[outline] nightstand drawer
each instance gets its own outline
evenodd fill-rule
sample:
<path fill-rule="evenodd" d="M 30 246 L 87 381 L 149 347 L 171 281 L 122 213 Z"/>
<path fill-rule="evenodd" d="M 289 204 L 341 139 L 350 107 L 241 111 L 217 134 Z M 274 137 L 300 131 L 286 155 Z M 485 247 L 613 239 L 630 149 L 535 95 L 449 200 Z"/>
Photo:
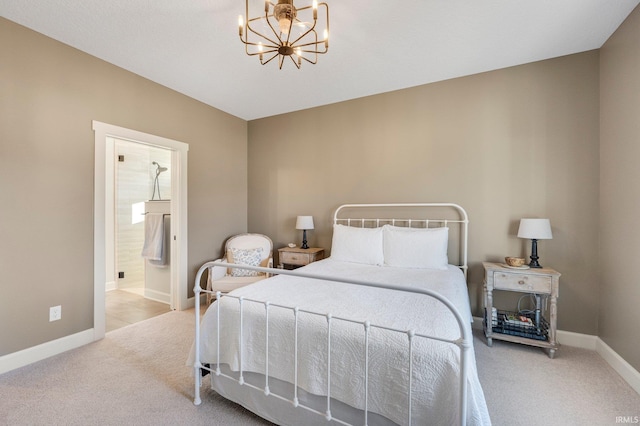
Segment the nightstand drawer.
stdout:
<path fill-rule="evenodd" d="M 280 263 L 286 264 L 297 265 L 306 265 L 311 263 L 310 255 L 305 253 L 301 253 L 289 252 L 284 251 L 280 253 Z"/>
<path fill-rule="evenodd" d="M 521 274 L 501 272 L 494 272 L 494 289 L 519 291 L 524 292 L 538 293 L 551 294 L 551 277 L 529 274 Z"/>

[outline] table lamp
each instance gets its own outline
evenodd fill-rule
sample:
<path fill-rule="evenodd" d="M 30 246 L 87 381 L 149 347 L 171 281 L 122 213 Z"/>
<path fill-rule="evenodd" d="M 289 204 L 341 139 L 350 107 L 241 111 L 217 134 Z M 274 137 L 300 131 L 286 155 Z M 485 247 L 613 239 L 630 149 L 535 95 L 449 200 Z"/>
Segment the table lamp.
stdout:
<path fill-rule="evenodd" d="M 313 216 L 297 216 L 296 229 L 303 230 L 303 239 L 301 247 L 303 249 L 308 249 L 307 241 L 306 236 L 306 230 L 314 229 Z"/>
<path fill-rule="evenodd" d="M 520 238 L 527 238 L 532 240 L 532 246 L 529 266 L 532 268 L 543 268 L 538 262 L 537 247 L 537 240 L 542 239 L 552 239 L 552 233 L 549 219 L 525 218 L 521 218 L 517 236 Z"/>

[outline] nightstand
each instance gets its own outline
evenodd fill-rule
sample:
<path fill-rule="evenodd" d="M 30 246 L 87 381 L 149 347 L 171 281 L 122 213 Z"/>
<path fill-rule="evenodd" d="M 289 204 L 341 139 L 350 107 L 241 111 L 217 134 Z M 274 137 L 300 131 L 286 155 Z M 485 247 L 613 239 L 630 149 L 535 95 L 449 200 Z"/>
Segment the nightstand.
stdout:
<path fill-rule="evenodd" d="M 294 269 L 298 267 L 304 266 L 316 261 L 324 259 L 324 248 L 312 248 L 304 249 L 296 247 L 293 248 L 285 247 L 278 249 L 279 255 L 279 268 L 286 269 Z"/>
<path fill-rule="evenodd" d="M 510 268 L 503 264 L 487 262 L 483 262 L 485 272 L 484 293 L 485 311 L 483 326 L 488 346 L 492 346 L 492 339 L 501 340 L 540 347 L 548 350 L 549 357 L 553 358 L 558 347 L 556 339 L 557 305 L 557 299 L 559 295 L 559 278 L 561 274 L 550 268 L 532 268 L 526 269 Z M 493 309 L 493 290 L 527 293 L 534 294 L 536 301 L 536 307 L 531 313 L 527 313 L 523 319 L 517 312 Z M 547 313 L 541 298 L 549 301 L 549 318 L 544 317 Z"/>

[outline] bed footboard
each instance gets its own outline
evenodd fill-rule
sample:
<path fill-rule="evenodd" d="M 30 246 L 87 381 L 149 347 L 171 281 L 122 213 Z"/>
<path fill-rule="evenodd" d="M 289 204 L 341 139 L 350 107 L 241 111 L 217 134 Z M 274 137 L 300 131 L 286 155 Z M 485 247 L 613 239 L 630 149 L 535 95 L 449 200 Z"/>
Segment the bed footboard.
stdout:
<path fill-rule="evenodd" d="M 372 329 L 380 329 L 405 335 L 409 353 L 408 361 L 409 381 L 407 388 L 406 422 L 412 425 L 412 385 L 413 357 L 414 339 L 419 338 L 435 340 L 456 346 L 460 350 L 458 417 L 461 425 L 465 425 L 467 420 L 469 363 L 472 346 L 472 336 L 464 318 L 453 304 L 441 295 L 430 290 L 398 285 L 389 285 L 350 279 L 342 279 L 312 274 L 302 271 L 277 269 L 230 264 L 219 261 L 214 261 L 203 264 L 196 275 L 194 292 L 196 300 L 195 311 L 195 351 L 193 364 L 195 387 L 194 404 L 201 404 L 200 390 L 202 379 L 202 370 L 236 381 L 239 385 L 251 387 L 271 397 L 290 402 L 293 406 L 313 413 L 341 424 L 350 424 L 332 416 L 331 409 L 332 386 L 331 381 L 331 346 L 332 328 L 338 322 L 345 322 L 361 326 L 364 342 L 364 386 L 362 398 L 364 402 L 364 424 L 366 424 L 369 408 L 369 337 Z M 286 306 L 275 303 L 216 293 L 217 301 L 227 298 L 237 301 L 240 322 L 239 349 L 237 356 L 239 360 L 239 372 L 237 378 L 222 372 L 219 363 L 214 367 L 210 368 L 203 365 L 200 360 L 201 334 L 200 325 L 201 293 L 211 293 L 199 286 L 203 272 L 211 266 L 220 266 L 228 268 L 242 268 L 275 275 L 290 275 L 309 279 L 330 281 L 421 294 L 437 300 L 445 306 L 453 315 L 459 327 L 459 337 L 455 339 L 448 339 L 423 333 L 419 330 L 403 330 L 386 327 L 382 324 L 373 324 L 369 321 L 357 321 L 344 317 L 334 316 L 330 313 L 316 312 L 294 306 Z M 323 355 L 326 360 L 326 405 L 324 412 L 301 403 L 298 397 L 298 369 L 299 365 L 298 352 L 298 319 L 301 314 L 318 316 L 326 322 L 327 353 Z M 294 319 L 293 388 L 293 396 L 281 395 L 273 392 L 269 385 L 269 312 L 274 307 L 291 310 Z M 249 302 L 262 305 L 266 319 L 264 332 L 265 356 L 264 385 L 260 386 L 246 382 L 243 373 L 244 340 L 242 335 L 244 314 L 244 305 Z M 218 360 L 220 360 L 220 329 L 217 333 Z M 220 309 L 217 309 L 217 327 L 220 327 Z"/>

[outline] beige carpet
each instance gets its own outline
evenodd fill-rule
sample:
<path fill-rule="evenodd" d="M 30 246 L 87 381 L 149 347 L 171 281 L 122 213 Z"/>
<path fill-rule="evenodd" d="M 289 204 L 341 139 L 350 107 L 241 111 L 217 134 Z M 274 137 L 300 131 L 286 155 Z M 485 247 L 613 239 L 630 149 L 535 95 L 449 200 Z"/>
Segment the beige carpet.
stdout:
<path fill-rule="evenodd" d="M 474 331 L 474 344 L 479 375 L 493 424 L 514 426 L 521 425 L 615 425 L 617 416 L 640 416 L 640 396 L 594 351 L 565 346 L 561 346 L 554 359 L 550 359 L 541 349 L 494 340 L 492 349 L 487 346 L 481 332 Z"/>
<path fill-rule="evenodd" d="M 204 387 L 202 405 L 197 407 L 192 404 L 193 387 L 192 370 L 184 365 L 193 336 L 193 311 L 168 313 L 112 332 L 103 340 L 0 376 L 0 425 L 262 425 L 270 424 L 238 406 L 228 402 Z M 640 416 L 640 397 L 595 352 L 563 346 L 553 361 L 537 349 L 499 342 L 489 349 L 480 337 L 476 336 L 476 350 L 480 377 L 494 425 L 615 425 L 617 416 Z"/>
<path fill-rule="evenodd" d="M 236 405 L 229 403 L 203 386 L 203 404 L 197 407 L 193 405 L 193 370 L 185 365 L 193 337 L 194 311 L 184 312 L 173 311 L 108 333 L 105 339 L 11 372 L 0 375 L 0 425 L 84 425 L 223 425 L 270 424 Z"/>

